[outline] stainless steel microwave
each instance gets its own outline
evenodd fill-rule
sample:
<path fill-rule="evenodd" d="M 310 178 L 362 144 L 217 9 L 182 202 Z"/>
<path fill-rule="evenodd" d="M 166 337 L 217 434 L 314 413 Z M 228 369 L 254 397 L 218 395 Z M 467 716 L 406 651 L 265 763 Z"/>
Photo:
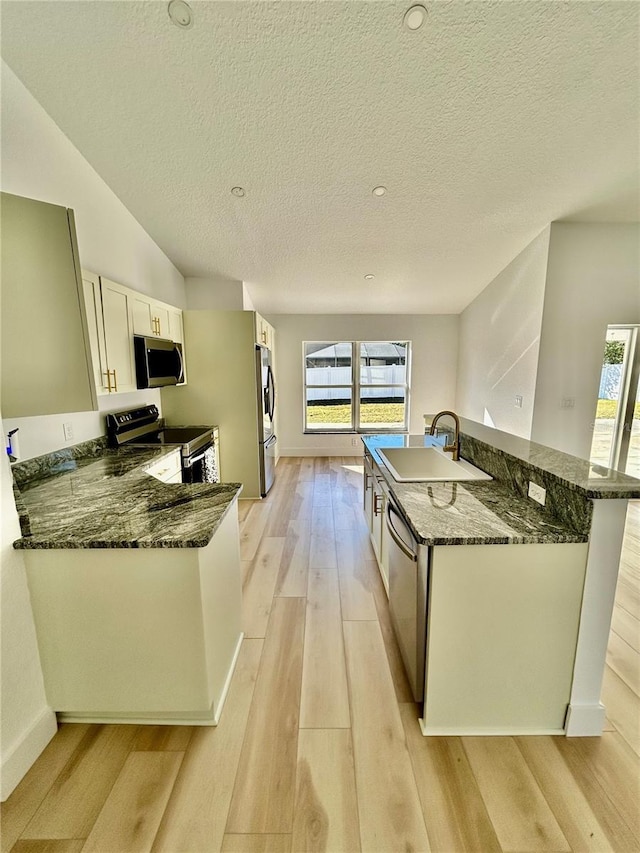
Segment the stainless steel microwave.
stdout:
<path fill-rule="evenodd" d="M 134 346 L 137 388 L 153 388 L 177 384 L 184 381 L 184 369 L 182 344 L 166 339 L 134 335 Z"/>

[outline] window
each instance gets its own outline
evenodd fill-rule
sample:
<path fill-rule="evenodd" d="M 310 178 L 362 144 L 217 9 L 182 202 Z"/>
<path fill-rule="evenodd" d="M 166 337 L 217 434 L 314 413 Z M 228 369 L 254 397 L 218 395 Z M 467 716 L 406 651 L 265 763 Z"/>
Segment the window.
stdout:
<path fill-rule="evenodd" d="M 305 411 L 304 418 L 305 432 L 377 432 L 407 430 L 409 406 L 409 368 L 410 342 L 375 341 L 371 342 L 303 342 Z"/>

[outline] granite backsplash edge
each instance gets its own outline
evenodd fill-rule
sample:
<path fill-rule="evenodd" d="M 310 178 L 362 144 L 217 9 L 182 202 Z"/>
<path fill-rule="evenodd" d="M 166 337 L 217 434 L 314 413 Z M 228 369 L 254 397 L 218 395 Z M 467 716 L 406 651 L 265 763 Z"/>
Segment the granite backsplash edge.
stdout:
<path fill-rule="evenodd" d="M 30 518 L 20 490 L 20 486 L 34 480 L 48 476 L 55 471 L 62 469 L 67 465 L 72 464 L 75 459 L 100 456 L 108 446 L 106 435 L 27 460 L 15 462 L 11 464 L 14 498 L 22 536 L 27 537 L 32 535 Z"/>
<path fill-rule="evenodd" d="M 65 463 L 71 462 L 76 459 L 100 456 L 108 446 L 106 435 L 67 447 L 28 460 L 12 463 L 11 468 L 15 481 L 19 486 L 32 480 L 45 477 L 58 470 L 63 470 Z"/>
<path fill-rule="evenodd" d="M 509 487 L 520 497 L 528 498 L 528 490 L 530 480 L 546 490 L 546 501 L 544 506 L 540 506 L 541 512 L 560 521 L 581 535 L 588 535 L 591 527 L 593 504 L 591 500 L 581 493 L 562 484 L 555 475 L 517 458 L 474 437 L 460 433 L 460 455 Z"/>

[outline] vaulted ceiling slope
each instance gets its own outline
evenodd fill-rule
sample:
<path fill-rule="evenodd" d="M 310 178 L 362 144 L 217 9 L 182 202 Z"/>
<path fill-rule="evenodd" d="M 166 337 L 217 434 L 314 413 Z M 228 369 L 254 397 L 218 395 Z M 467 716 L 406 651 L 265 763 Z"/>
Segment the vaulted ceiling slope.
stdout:
<path fill-rule="evenodd" d="M 185 276 L 221 276 L 245 281 L 257 308 L 265 312 L 375 313 L 460 312 L 551 220 L 630 221 L 638 220 L 639 47 L 640 4 L 634 2 L 425 2 L 428 18 L 419 31 L 405 29 L 402 18 L 410 3 L 308 0 L 304 2 L 190 1 L 194 25 L 184 30 L 173 24 L 162 0 L 22 2 L 2 0 L 2 56 L 64 132 Z M 371 194 L 378 184 L 388 189 L 382 197 Z M 236 185 L 245 189 L 244 198 L 230 193 Z"/>

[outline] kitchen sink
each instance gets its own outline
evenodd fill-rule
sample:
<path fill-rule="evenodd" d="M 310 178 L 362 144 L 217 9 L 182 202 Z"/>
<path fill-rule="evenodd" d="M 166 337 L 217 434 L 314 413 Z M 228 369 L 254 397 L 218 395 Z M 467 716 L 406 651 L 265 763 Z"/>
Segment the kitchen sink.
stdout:
<path fill-rule="evenodd" d="M 396 481 L 401 482 L 431 482 L 492 480 L 491 476 L 465 460 L 455 461 L 441 449 L 434 447 L 398 447 L 394 448 L 378 448 L 378 454 Z"/>

